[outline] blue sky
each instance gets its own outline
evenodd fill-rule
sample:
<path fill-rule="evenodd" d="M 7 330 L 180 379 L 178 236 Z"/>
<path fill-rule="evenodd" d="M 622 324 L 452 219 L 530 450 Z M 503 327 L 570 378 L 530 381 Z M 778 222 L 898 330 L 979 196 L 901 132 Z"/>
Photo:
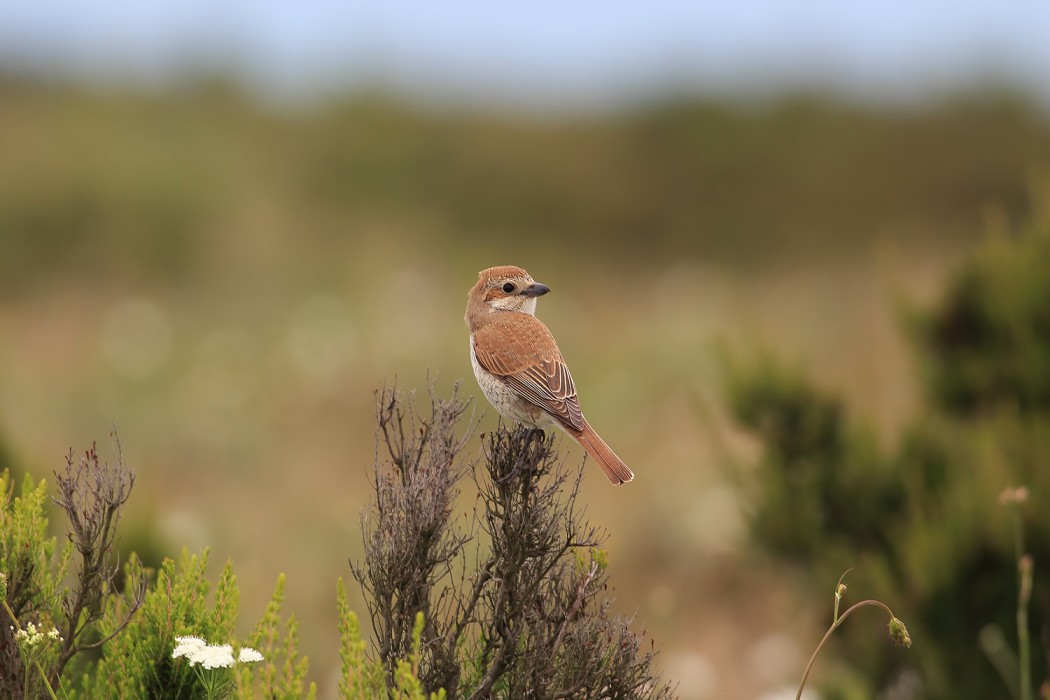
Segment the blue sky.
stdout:
<path fill-rule="evenodd" d="M 535 2 L 515 4 L 492 2 L 295 2 L 229 0 L 125 3 L 108 1 L 28 0 L 6 5 L 0 19 L 0 67 L 10 70 L 61 74 L 94 81 L 123 80 L 159 85 L 187 71 L 219 64 L 261 92 L 278 97 L 307 97 L 348 86 L 376 84 L 431 100 L 584 105 L 648 96 L 676 88 L 747 94 L 802 85 L 826 85 L 862 98 L 914 98 L 992 79 L 1005 79 L 1034 91 L 1050 104 L 1050 4 L 960 0 L 953 2 L 855 2 L 762 0 L 750 2 Z"/>

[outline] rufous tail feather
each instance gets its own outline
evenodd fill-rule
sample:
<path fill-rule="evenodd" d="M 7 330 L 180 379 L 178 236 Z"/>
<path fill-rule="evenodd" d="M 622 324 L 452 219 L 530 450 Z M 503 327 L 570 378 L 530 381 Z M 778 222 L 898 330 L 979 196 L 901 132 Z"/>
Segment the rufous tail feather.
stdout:
<path fill-rule="evenodd" d="M 579 433 L 571 433 L 573 436 L 599 466 L 611 482 L 618 485 L 633 480 L 634 474 L 596 432 L 584 421 L 583 430 Z"/>

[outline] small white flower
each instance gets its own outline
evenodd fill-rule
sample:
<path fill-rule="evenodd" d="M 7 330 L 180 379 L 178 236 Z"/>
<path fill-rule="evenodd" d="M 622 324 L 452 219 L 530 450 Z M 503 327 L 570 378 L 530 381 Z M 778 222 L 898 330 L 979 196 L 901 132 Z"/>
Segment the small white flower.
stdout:
<path fill-rule="evenodd" d="M 190 644 L 200 646 L 206 646 L 207 643 L 201 638 L 196 636 L 180 636 L 175 638 L 175 641 L 179 644 Z"/>
<path fill-rule="evenodd" d="M 254 649 L 249 647 L 245 647 L 240 649 L 238 657 L 238 662 L 243 663 L 255 663 L 263 660 L 263 657 L 261 653 Z"/>
<path fill-rule="evenodd" d="M 216 645 L 211 645 L 201 638 L 194 636 L 175 637 L 176 645 L 172 653 L 173 658 L 185 657 L 191 666 L 200 665 L 203 669 L 230 668 L 235 664 L 232 646 L 228 644 Z M 236 662 L 244 663 L 252 663 L 263 660 L 263 656 L 257 651 L 249 647 L 245 647 L 240 649 Z"/>
<path fill-rule="evenodd" d="M 48 638 L 52 640 L 61 640 L 60 634 L 57 628 L 53 627 L 49 633 L 48 631 Z"/>
<path fill-rule="evenodd" d="M 206 642 L 201 638 L 193 636 L 182 636 L 174 638 L 177 644 L 172 653 L 172 658 L 187 657 L 190 661 L 191 665 L 195 663 L 194 656 L 207 646 Z"/>
<path fill-rule="evenodd" d="M 45 633 L 43 629 L 36 626 L 34 622 L 29 622 L 24 629 L 11 626 L 10 628 L 14 633 L 14 638 L 22 650 L 26 652 L 32 652 L 48 638 L 53 639 L 59 639 L 57 628 Z"/>
<path fill-rule="evenodd" d="M 221 668 L 228 668 L 234 666 L 234 661 L 231 644 L 207 646 L 200 651 L 197 659 L 191 658 L 191 662 L 198 661 L 204 669 Z"/>

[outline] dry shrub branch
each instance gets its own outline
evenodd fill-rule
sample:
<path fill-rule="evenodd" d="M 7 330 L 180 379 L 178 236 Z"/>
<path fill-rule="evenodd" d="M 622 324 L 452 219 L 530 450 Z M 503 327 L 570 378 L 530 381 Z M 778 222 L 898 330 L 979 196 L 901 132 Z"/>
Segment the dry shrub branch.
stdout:
<path fill-rule="evenodd" d="M 472 415 L 463 421 L 470 405 L 454 390 L 450 399 L 439 398 L 430 384 L 428 416 L 415 409 L 414 396 L 384 385 L 377 393 L 377 439 L 371 508 L 363 515 L 364 561 L 350 565 L 364 591 L 376 638 L 375 651 L 392 681 L 397 662 L 410 651 L 416 613 L 425 617 L 418 674 L 428 691 L 445 690 L 451 698 L 670 698 L 673 692 L 653 672 L 654 649 L 643 649 L 643 637 L 630 629 L 630 620 L 611 615 L 607 590 L 606 531 L 588 522 L 578 501 L 583 471 L 569 469 L 555 451 L 555 439 L 539 431 L 502 426 L 484 437 L 482 453 L 471 461 L 462 454 L 477 425 Z M 457 517 L 455 509 L 465 475 L 476 494 L 473 508 Z"/>

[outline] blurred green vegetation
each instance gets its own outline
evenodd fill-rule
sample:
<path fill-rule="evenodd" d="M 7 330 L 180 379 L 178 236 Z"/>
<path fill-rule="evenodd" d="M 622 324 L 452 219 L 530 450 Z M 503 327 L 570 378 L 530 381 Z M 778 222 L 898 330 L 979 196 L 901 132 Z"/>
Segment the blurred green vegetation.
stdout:
<path fill-rule="evenodd" d="M 414 242 L 433 252 L 448 244 L 492 250 L 510 237 L 527 237 L 532 244 L 615 261 L 656 261 L 679 256 L 739 264 L 847 252 L 881 237 L 977 240 L 983 207 L 993 201 L 1013 220 L 1024 210 L 1031 168 L 1050 159 L 1050 130 L 1036 108 L 1011 93 L 976 94 L 921 109 L 880 109 L 848 105 L 817 94 L 739 105 L 683 99 L 594 118 L 535 119 L 484 113 L 427 113 L 375 96 L 332 102 L 305 114 L 266 111 L 233 89 L 207 84 L 172 94 L 87 92 L 8 79 L 0 82 L 0 146 L 6 156 L 0 162 L 0 284 L 10 293 L 67 274 L 99 283 L 121 280 L 179 283 L 222 275 L 214 256 L 233 255 L 266 241 L 311 262 L 310 275 L 333 274 L 332 262 L 355 254 L 363 240 L 389 237 L 397 228 L 412 228 Z"/>
<path fill-rule="evenodd" d="M 840 570 L 857 567 L 851 579 L 892 604 L 912 630 L 915 660 L 873 640 L 870 630 L 857 625 L 846 632 L 847 640 L 839 647 L 840 659 L 848 660 L 851 692 L 840 689 L 830 697 L 870 697 L 898 680 L 904 669 L 919 669 L 923 698 L 1007 697 L 1007 690 L 977 640 L 993 626 L 1008 640 L 1017 640 L 1018 560 L 1009 511 L 997 498 L 1004 489 L 1023 484 L 1034 497 L 1022 504 L 1024 552 L 1034 557 L 1036 571 L 1050 563 L 1050 524 L 1043 500 L 1050 489 L 1050 425 L 1048 371 L 1050 364 L 1050 219 L 1044 210 L 1017 234 L 990 238 L 954 274 L 940 302 L 929 309 L 911 309 L 908 315 L 925 380 L 927 408 L 907 428 L 896 452 L 881 451 L 866 431 L 848 420 L 842 402 L 813 387 L 799 371 L 768 355 L 750 364 L 732 366 L 729 395 L 736 417 L 760 436 L 766 449 L 760 468 L 753 532 L 757 542 L 777 557 L 805 568 L 810 586 L 826 586 Z M 1036 575 L 1030 607 L 1035 687 L 1049 678 L 1050 577 Z"/>
<path fill-rule="evenodd" d="M 990 239 L 976 258 L 955 277 L 942 308 L 935 314 L 921 315 L 914 319 L 914 331 L 925 362 L 925 378 L 932 404 L 949 415 L 978 417 L 997 410 L 1012 409 L 1024 414 L 1041 414 L 1050 410 L 1050 221 L 1040 219 L 1017 242 L 1005 231 Z M 1048 213 L 1044 203 L 1041 214 L 1045 218 Z"/>

